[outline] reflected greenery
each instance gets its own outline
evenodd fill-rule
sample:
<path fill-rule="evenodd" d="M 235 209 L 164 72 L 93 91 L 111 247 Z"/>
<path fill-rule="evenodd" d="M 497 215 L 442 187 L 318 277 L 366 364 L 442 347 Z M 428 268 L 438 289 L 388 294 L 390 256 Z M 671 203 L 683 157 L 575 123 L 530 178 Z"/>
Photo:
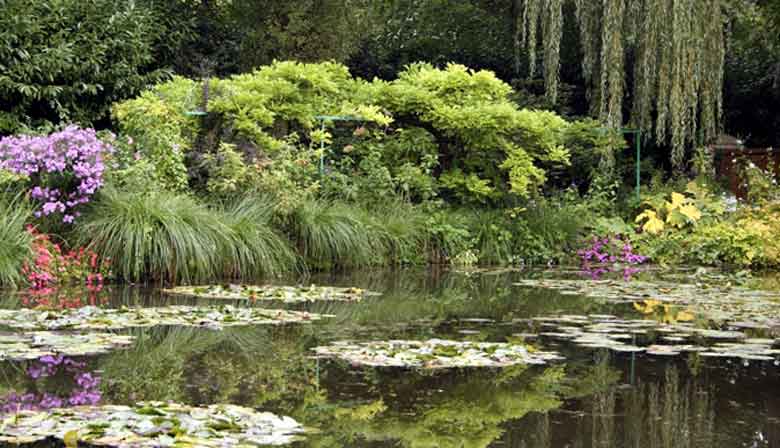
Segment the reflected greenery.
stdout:
<path fill-rule="evenodd" d="M 136 338 L 133 346 L 93 358 L 88 366 L 101 374 L 102 403 L 129 404 L 145 400 L 174 401 L 189 405 L 236 404 L 292 417 L 310 429 L 301 447 L 497 447 L 528 448 L 625 446 L 633 448 L 769 446 L 780 441 L 780 404 L 771 391 L 780 389 L 779 369 L 771 363 L 701 360 L 697 356 L 663 358 L 580 348 L 565 341 L 529 338 L 527 318 L 554 314 L 637 313 L 630 304 L 624 307 L 555 291 L 512 287 L 516 279 L 554 275 L 548 272 L 510 272 L 494 275 L 400 270 L 392 273 L 375 271 L 335 276 L 324 275 L 278 280 L 279 284 L 323 284 L 359 287 L 384 293 L 357 303 L 311 303 L 280 305 L 286 308 L 333 314 L 337 317 L 304 326 L 272 327 L 230 327 L 218 332 L 196 328 L 154 327 L 117 331 Z M 432 372 L 386 368 L 361 368 L 344 362 L 313 359 L 312 348 L 343 340 L 426 339 L 430 338 L 498 342 L 522 342 L 561 353 L 567 360 L 558 365 L 493 369 L 460 369 Z M 110 300 L 102 306 L 208 305 L 208 300 L 168 297 L 146 288 L 109 288 Z M 25 364 L 4 362 L 0 364 L 0 390 L 39 390 L 48 384 L 30 383 Z M 21 304 L 10 300 L 3 304 L 15 308 Z"/>

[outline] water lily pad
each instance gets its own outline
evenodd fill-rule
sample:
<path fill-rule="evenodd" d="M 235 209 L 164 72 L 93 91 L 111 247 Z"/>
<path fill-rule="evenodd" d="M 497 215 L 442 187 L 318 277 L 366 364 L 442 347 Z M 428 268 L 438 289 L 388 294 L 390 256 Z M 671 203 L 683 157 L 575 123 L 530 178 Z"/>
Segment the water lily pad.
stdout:
<path fill-rule="evenodd" d="M 230 306 L 208 307 L 173 306 L 150 308 L 131 308 L 109 309 L 90 306 L 76 309 L 52 310 L 20 309 L 12 310 L 0 310 L 0 325 L 27 330 L 61 330 L 65 329 L 82 330 L 104 330 L 137 327 L 166 326 L 186 326 L 207 328 L 218 330 L 230 326 L 242 326 L 268 324 L 306 323 L 321 319 L 324 315 L 278 309 L 268 309 Z"/>
<path fill-rule="evenodd" d="M 311 302 L 318 301 L 359 301 L 369 295 L 378 295 L 376 293 L 353 287 L 343 287 L 321 286 L 314 285 L 306 286 L 245 285 L 237 284 L 230 284 L 226 285 L 182 286 L 163 290 L 167 294 L 213 299 L 244 300 L 259 301 L 281 301 L 285 303 Z"/>
<path fill-rule="evenodd" d="M 719 322 L 738 328 L 759 328 L 780 329 L 780 295 L 772 292 L 755 290 L 729 284 L 711 283 L 685 283 L 662 281 L 653 282 L 608 280 L 528 279 L 515 282 L 516 286 L 551 289 L 606 301 L 610 303 L 632 303 L 637 311 L 644 314 L 653 314 L 659 311 L 665 312 L 664 320 L 672 323 L 693 321 L 697 318 Z M 674 311 L 672 306 L 685 307 Z"/>
<path fill-rule="evenodd" d="M 105 353 L 112 349 L 124 347 L 132 344 L 135 338 L 131 336 L 106 333 L 60 333 L 45 331 L 0 335 L 0 360 L 32 360 L 49 355 L 84 356 Z"/>
<path fill-rule="evenodd" d="M 92 445 L 135 448 L 170 446 L 227 447 L 239 447 L 289 444 L 301 438 L 303 427 L 290 417 L 279 417 L 273 414 L 233 405 L 213 405 L 206 407 L 192 407 L 174 403 L 146 402 L 131 407 L 114 405 L 94 406 L 83 406 L 39 412 L 33 411 L 24 411 L 6 416 L 0 427 L 0 441 L 8 443 L 32 443 L 52 437 L 63 441 L 67 438 Z"/>
<path fill-rule="evenodd" d="M 537 351 L 520 344 L 461 341 L 431 339 L 426 341 L 400 340 L 365 342 L 340 341 L 328 346 L 321 346 L 313 349 L 317 357 L 330 358 L 338 358 L 360 366 L 417 368 L 436 369 L 476 367 L 503 367 L 521 364 L 544 364 L 552 360 L 563 359 L 554 352 Z"/>
<path fill-rule="evenodd" d="M 738 358 L 748 360 L 775 360 L 774 356 L 780 355 L 780 349 L 773 349 L 775 339 L 747 339 L 745 334 L 737 331 L 701 328 L 697 328 L 687 323 L 668 323 L 645 320 L 619 319 L 612 316 L 594 315 L 578 316 L 564 315 L 559 317 L 552 316 L 530 319 L 541 324 L 545 331 L 538 332 L 540 336 L 566 340 L 585 348 L 603 348 L 618 352 L 637 352 L 646 351 L 648 355 L 675 356 L 685 352 L 699 352 L 704 356 L 717 356 Z M 670 344 L 654 344 L 648 335 L 659 334 L 660 340 Z M 646 333 L 648 337 L 636 337 L 637 328 Z M 694 339 L 702 344 L 681 344 L 690 339 Z"/>

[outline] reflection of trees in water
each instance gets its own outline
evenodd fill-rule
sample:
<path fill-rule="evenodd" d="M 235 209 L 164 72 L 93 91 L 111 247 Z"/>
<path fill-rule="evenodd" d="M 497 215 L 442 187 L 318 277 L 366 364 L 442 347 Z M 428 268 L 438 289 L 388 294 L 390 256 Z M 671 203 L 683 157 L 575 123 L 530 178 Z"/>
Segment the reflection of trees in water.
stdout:
<path fill-rule="evenodd" d="M 624 394 L 623 399 L 625 411 L 624 422 L 624 445 L 628 447 L 671 448 L 711 447 L 714 442 L 715 409 L 712 389 L 703 386 L 695 379 L 690 379 L 683 383 L 680 382 L 680 375 L 676 368 L 668 367 L 665 373 L 665 379 L 662 384 L 657 383 L 641 384 Z"/>
<path fill-rule="evenodd" d="M 586 399 L 582 408 L 589 411 L 577 423 L 577 429 L 571 436 L 580 441 L 589 440 L 591 448 L 600 448 L 620 446 L 630 448 L 711 448 L 715 441 L 715 409 L 712 390 L 703 386 L 694 378 L 681 383 L 680 374 L 674 366 L 666 368 L 664 381 L 639 384 L 627 390 L 610 387 L 596 393 Z M 579 446 L 576 441 L 571 446 Z M 591 437 L 585 437 L 589 431 Z"/>

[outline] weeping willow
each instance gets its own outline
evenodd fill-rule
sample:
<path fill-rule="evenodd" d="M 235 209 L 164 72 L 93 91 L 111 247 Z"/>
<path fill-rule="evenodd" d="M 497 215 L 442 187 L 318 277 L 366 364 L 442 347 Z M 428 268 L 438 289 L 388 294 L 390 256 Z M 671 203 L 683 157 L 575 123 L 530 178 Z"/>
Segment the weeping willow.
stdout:
<path fill-rule="evenodd" d="M 544 69 L 545 90 L 547 99 L 553 104 L 557 102 L 560 66 L 560 44 L 562 39 L 563 21 L 563 0 L 525 0 L 522 12 L 521 23 L 517 28 L 520 32 L 521 38 L 521 46 L 525 48 L 528 54 L 529 72 L 529 78 L 533 78 L 537 71 L 537 56 L 536 52 L 538 44 L 540 23 L 544 53 L 543 63 Z"/>
<path fill-rule="evenodd" d="M 719 130 L 722 116 L 723 67 L 725 54 L 722 0 L 571 0 L 575 6 L 582 56 L 582 72 L 588 91 L 591 113 L 609 127 L 616 128 L 626 125 L 642 129 L 646 137 L 653 136 L 659 145 L 668 145 L 671 149 L 671 162 L 680 169 L 686 161 L 686 150 L 713 138 Z M 548 99 L 555 103 L 558 95 L 563 0 L 524 0 L 520 30 L 520 44 L 525 48 L 529 58 L 529 76 L 535 76 L 537 69 L 537 48 L 543 47 L 544 80 Z M 627 54 L 633 55 L 633 80 L 627 79 Z M 631 104 L 626 106 L 626 97 L 631 98 Z M 630 111 L 630 115 L 624 118 L 624 111 Z M 540 47 L 539 33 L 543 43 Z"/>

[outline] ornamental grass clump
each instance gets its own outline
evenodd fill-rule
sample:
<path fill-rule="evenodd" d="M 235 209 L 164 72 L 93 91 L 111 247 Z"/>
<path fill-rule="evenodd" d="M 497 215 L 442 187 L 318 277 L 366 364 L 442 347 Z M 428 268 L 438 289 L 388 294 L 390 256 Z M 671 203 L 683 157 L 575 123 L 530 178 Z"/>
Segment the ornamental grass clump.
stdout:
<path fill-rule="evenodd" d="M 130 281 L 151 280 L 190 283 L 226 278 L 255 278 L 262 275 L 275 275 L 295 267 L 295 256 L 285 239 L 272 230 L 268 223 L 269 216 L 264 203 L 245 200 L 223 208 L 211 208 L 184 194 L 162 191 L 148 193 L 136 192 L 122 192 L 106 188 L 100 199 L 79 224 L 77 230 L 83 244 L 105 257 L 110 257 L 115 275 Z"/>
<path fill-rule="evenodd" d="M 82 243 L 104 256 L 111 258 L 115 274 L 129 281 L 155 280 L 191 282 L 218 277 L 221 270 L 220 250 L 230 237 L 230 228 L 218 219 L 218 215 L 188 196 L 164 191 L 149 193 L 119 192 L 113 189 L 107 189 L 101 194 L 101 198 L 78 225 L 77 231 Z"/>
<path fill-rule="evenodd" d="M 82 129 L 77 126 L 69 126 L 63 130 L 46 136 L 23 135 L 0 138 L 0 168 L 25 177 L 29 185 L 31 198 L 40 205 L 34 213 L 36 217 L 53 215 L 60 216 L 64 223 L 72 223 L 80 214 L 78 207 L 89 202 L 91 198 L 103 184 L 104 158 L 114 150 L 111 145 L 100 140 L 93 129 Z"/>
<path fill-rule="evenodd" d="M 27 203 L 19 198 L 8 200 L 0 199 L 0 286 L 19 286 L 24 280 L 21 270 L 24 263 L 32 258 L 32 245 L 33 235 L 26 230 L 25 224 L 31 217 L 31 211 Z"/>

